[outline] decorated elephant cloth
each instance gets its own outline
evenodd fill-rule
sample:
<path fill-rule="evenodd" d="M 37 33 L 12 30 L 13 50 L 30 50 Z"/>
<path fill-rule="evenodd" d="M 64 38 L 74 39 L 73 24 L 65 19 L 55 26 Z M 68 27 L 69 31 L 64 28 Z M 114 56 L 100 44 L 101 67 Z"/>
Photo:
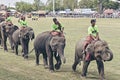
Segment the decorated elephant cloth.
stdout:
<path fill-rule="evenodd" d="M 54 36 L 59 36 L 64 37 L 64 36 L 63 32 L 55 31 L 51 31 L 50 33 Z"/>

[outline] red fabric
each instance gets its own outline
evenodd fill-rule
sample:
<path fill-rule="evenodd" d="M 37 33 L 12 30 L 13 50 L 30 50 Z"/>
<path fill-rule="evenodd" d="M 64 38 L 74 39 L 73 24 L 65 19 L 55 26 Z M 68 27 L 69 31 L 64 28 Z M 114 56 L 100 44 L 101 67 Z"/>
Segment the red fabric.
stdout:
<path fill-rule="evenodd" d="M 85 57 L 85 61 L 90 61 L 91 56 L 90 53 L 87 53 Z"/>
<path fill-rule="evenodd" d="M 91 36 L 87 36 L 85 41 L 84 44 L 83 49 L 85 52 L 86 47 L 93 41 L 93 38 Z M 85 58 L 86 61 L 89 61 L 91 57 L 91 54 L 88 52 L 87 51 Z"/>
<path fill-rule="evenodd" d="M 84 51 L 88 44 L 90 44 L 93 40 L 94 39 L 90 36 L 87 36 L 85 41 L 84 44 L 83 49 Z"/>
<path fill-rule="evenodd" d="M 53 35 L 53 36 L 61 34 L 59 32 L 55 31 L 50 33 Z"/>
<path fill-rule="evenodd" d="M 53 36 L 57 36 L 64 37 L 64 34 L 61 32 L 56 31 L 52 31 L 51 33 Z"/>

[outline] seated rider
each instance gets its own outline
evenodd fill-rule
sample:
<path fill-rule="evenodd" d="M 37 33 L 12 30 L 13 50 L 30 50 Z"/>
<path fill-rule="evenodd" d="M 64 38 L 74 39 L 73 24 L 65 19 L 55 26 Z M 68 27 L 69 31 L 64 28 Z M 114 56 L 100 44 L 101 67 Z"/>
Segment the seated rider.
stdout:
<path fill-rule="evenodd" d="M 52 33 L 51 31 L 52 35 L 56 35 L 63 36 L 63 33 L 64 27 L 62 27 L 62 26 L 56 18 L 53 18 L 54 25 L 53 23 L 52 28 Z"/>
<path fill-rule="evenodd" d="M 7 25 L 13 25 L 9 12 L 8 14 L 7 12 L 5 18 L 6 16 L 6 20 L 5 20 Z"/>
<path fill-rule="evenodd" d="M 98 40 L 99 40 L 99 33 L 97 25 L 96 24 L 95 25 L 96 21 L 97 20 L 93 19 L 91 21 L 91 25 L 92 26 L 88 27 L 88 36 L 87 36 L 85 44 L 84 43 L 83 53 L 85 53 L 85 50 L 88 45 L 92 42 L 94 42 Z M 85 60 L 88 61 L 90 60 L 91 56 L 92 53 L 86 51 L 86 55 Z"/>
<path fill-rule="evenodd" d="M 21 17 L 18 21 L 20 24 L 21 25 L 20 30 L 25 29 L 23 28 L 27 27 L 27 22 L 25 20 L 25 16 L 21 16 Z"/>

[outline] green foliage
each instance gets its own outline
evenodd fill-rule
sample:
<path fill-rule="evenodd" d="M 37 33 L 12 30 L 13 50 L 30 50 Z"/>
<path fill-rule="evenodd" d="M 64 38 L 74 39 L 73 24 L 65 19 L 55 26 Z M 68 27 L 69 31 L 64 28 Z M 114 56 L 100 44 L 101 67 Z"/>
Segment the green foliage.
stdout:
<path fill-rule="evenodd" d="M 29 12 L 33 10 L 32 8 L 32 4 L 26 2 L 20 1 L 22 2 L 16 2 L 16 6 L 15 4 L 16 8 L 16 10 L 17 10 L 21 12 Z"/>
<path fill-rule="evenodd" d="M 63 0 L 55 0 L 55 9 L 56 11 L 61 10 L 63 10 L 63 6 L 61 1 Z M 53 10 L 53 0 L 48 0 L 47 4 L 47 8 L 49 11 Z"/>
<path fill-rule="evenodd" d="M 103 4 L 104 9 L 105 8 L 118 9 L 119 9 L 119 3 L 111 1 L 104 1 Z"/>
<path fill-rule="evenodd" d="M 39 0 L 34 0 L 34 3 L 32 4 L 26 2 L 20 1 L 22 2 L 16 2 L 16 6 L 15 4 L 17 10 L 21 12 L 30 12 L 34 10 L 34 11 L 38 10 L 45 9 L 44 4 Z"/>
<path fill-rule="evenodd" d="M 108 0 L 81 0 L 78 4 L 78 0 L 54 0 L 55 2 L 55 9 L 56 11 L 60 10 L 71 9 L 72 10 L 76 8 L 91 8 L 97 10 L 99 10 L 101 6 L 101 10 L 102 9 L 105 8 L 119 9 L 120 5 L 119 3 Z M 44 9 L 45 10 L 46 9 L 50 11 L 53 10 L 53 0 L 49 0 L 47 1 L 47 5 L 44 4 L 40 1 L 42 0 L 34 0 L 34 3 L 32 4 L 21 1 L 22 2 L 16 2 L 16 8 L 18 11 L 25 12 L 29 12 L 33 10 L 35 11 L 38 10 Z M 101 3 L 103 5 L 100 6 Z"/>
<path fill-rule="evenodd" d="M 32 7 L 34 11 L 38 10 L 45 9 L 45 7 L 43 3 L 39 0 L 34 0 L 34 2 L 32 6 Z"/>
<path fill-rule="evenodd" d="M 79 7 L 82 8 L 92 8 L 96 7 L 94 3 L 94 0 L 81 0 L 79 3 Z"/>
<path fill-rule="evenodd" d="M 69 9 L 74 10 L 72 9 L 77 8 L 77 0 L 66 0 L 62 1 L 64 2 L 64 8 L 67 9 L 65 8 Z"/>

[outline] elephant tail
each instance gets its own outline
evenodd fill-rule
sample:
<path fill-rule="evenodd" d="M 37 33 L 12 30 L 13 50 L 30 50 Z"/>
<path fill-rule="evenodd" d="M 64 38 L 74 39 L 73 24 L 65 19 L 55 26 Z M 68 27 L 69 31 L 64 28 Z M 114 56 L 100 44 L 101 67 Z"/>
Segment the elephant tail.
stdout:
<path fill-rule="evenodd" d="M 33 52 L 34 48 L 29 52 L 29 54 Z"/>

